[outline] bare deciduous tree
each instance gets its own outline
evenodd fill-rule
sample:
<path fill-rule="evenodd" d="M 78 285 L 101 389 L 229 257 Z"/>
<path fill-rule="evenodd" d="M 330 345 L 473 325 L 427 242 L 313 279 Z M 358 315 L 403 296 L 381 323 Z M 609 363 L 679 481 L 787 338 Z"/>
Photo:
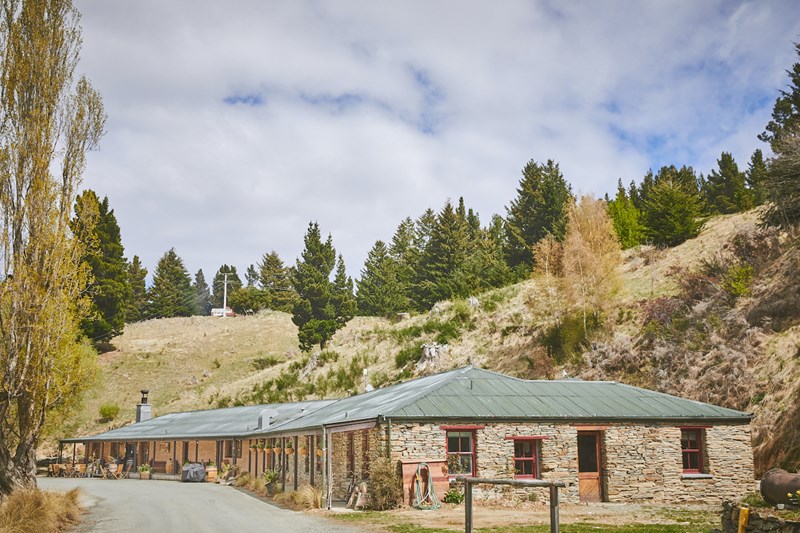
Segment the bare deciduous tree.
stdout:
<path fill-rule="evenodd" d="M 588 196 L 581 196 L 580 202 L 571 206 L 568 213 L 568 223 L 563 252 L 563 270 L 565 289 L 571 303 L 580 308 L 583 315 L 584 329 L 587 329 L 587 314 L 600 312 L 607 308 L 618 288 L 618 268 L 621 263 L 620 245 L 604 202 Z"/>
<path fill-rule="evenodd" d="M 100 97 L 85 78 L 72 82 L 81 42 L 78 13 L 69 0 L 3 0 L 0 15 L 0 226 L 0 457 L 0 499 L 16 489 L 35 486 L 35 452 L 48 416 L 64 413 L 79 397 L 94 366 L 94 351 L 79 339 L 78 318 L 86 307 L 82 294 L 87 282 L 87 272 L 81 264 L 81 248 L 70 232 L 69 220 L 88 150 L 94 148 L 102 134 L 106 118 Z"/>

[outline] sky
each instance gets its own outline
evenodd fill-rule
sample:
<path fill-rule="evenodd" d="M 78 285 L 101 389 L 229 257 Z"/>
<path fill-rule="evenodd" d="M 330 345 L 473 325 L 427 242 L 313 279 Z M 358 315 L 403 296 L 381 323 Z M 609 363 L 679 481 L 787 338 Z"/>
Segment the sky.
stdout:
<path fill-rule="evenodd" d="M 274 249 L 288 266 L 296 263 L 309 222 L 316 221 L 344 258 L 349 273 L 356 278 L 375 240 L 389 241 L 400 221 L 462 197 L 488 223 L 493 213 L 505 215 L 527 161 L 556 160 L 576 193 L 600 196 L 663 165 L 689 165 L 707 175 L 725 150 L 744 168 L 755 148 L 767 149 L 757 138 L 768 121 L 779 90 L 788 86 L 786 71 L 797 59 L 792 42 L 800 41 L 800 3 L 795 0 L 543 1 L 405 0 L 401 1 L 217 0 L 75 0 L 82 17 L 83 45 L 78 73 L 86 75 L 103 96 L 108 122 L 99 150 L 90 154 L 83 185 L 108 198 L 120 225 L 127 258 L 138 255 L 151 274 L 159 258 L 173 246 L 193 275 L 201 267 L 209 281 L 222 263 L 234 264 L 244 281 L 244 269 Z"/>

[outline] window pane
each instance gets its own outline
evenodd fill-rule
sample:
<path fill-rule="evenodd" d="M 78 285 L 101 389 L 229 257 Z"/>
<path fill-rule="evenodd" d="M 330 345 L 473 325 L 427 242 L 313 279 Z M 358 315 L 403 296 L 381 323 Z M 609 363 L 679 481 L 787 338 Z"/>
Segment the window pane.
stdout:
<path fill-rule="evenodd" d="M 463 452 L 471 452 L 471 440 L 470 436 L 465 436 L 460 438 L 460 451 Z"/>
<path fill-rule="evenodd" d="M 448 452 L 457 452 L 458 450 L 458 445 L 459 441 L 458 437 L 452 436 L 449 435 L 447 440 L 448 442 Z"/>
<path fill-rule="evenodd" d="M 598 472 L 597 443 L 597 436 L 594 434 L 578 434 L 578 454 L 579 472 Z"/>

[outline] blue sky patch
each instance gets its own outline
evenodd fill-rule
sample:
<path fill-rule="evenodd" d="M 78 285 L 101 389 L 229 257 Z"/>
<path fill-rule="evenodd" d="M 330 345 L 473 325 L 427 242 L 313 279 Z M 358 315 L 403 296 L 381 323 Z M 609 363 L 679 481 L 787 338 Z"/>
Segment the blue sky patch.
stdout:
<path fill-rule="evenodd" d="M 229 105 L 236 105 L 259 106 L 264 104 L 264 100 L 262 96 L 258 94 L 252 93 L 254 94 L 236 94 L 225 97 L 223 101 Z"/>

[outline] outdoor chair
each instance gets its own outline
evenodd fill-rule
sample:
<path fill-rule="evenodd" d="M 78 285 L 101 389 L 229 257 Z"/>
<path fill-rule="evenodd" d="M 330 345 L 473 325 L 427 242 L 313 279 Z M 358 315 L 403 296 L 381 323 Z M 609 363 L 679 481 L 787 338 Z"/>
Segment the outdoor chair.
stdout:
<path fill-rule="evenodd" d="M 71 464 L 67 463 L 67 464 L 62 465 L 62 476 L 65 477 L 72 477 L 73 467 Z"/>
<path fill-rule="evenodd" d="M 124 470 L 125 465 L 121 463 L 117 464 L 115 469 L 109 471 L 111 475 L 114 479 L 123 479 L 128 477 L 128 474 Z"/>
<path fill-rule="evenodd" d="M 86 473 L 87 465 L 83 463 L 79 464 L 77 464 L 75 470 L 74 468 L 73 477 L 86 477 Z"/>

